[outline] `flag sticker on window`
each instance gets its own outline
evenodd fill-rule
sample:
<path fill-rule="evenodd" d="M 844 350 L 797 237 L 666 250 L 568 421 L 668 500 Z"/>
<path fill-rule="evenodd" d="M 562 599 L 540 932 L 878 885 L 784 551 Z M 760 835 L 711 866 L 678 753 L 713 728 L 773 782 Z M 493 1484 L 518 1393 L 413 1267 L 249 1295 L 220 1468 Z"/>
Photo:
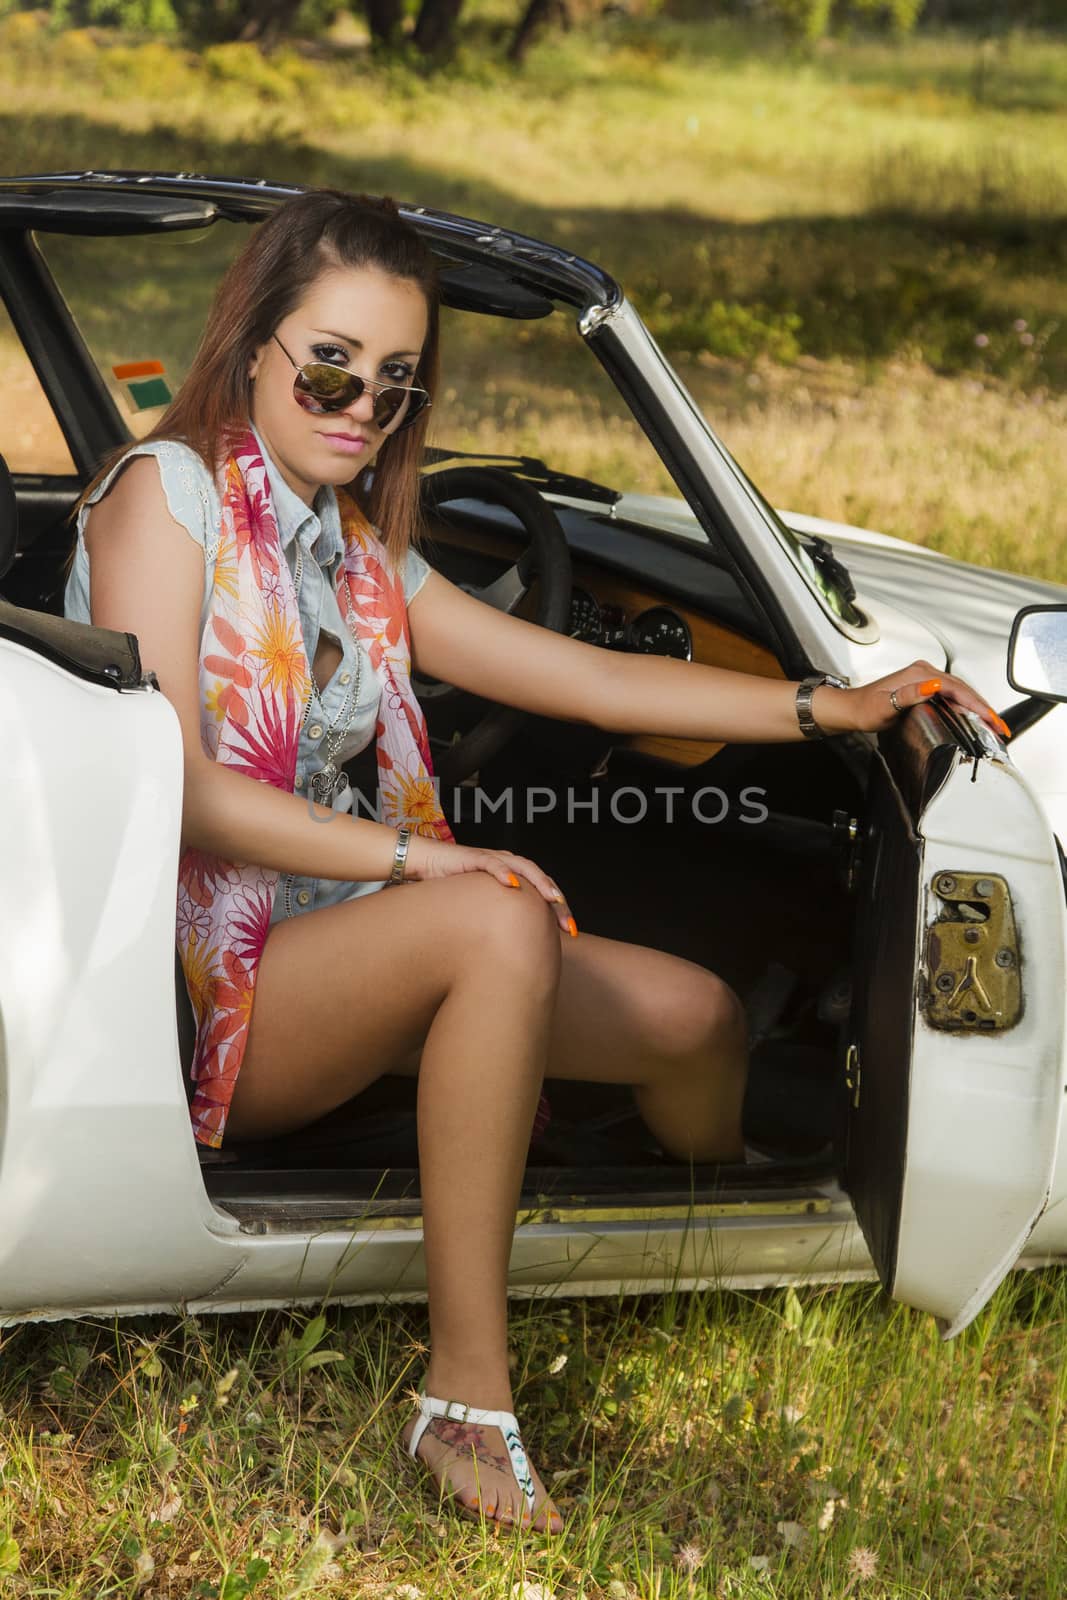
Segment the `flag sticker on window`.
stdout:
<path fill-rule="evenodd" d="M 139 411 L 167 405 L 173 397 L 164 375 L 164 365 L 157 360 L 121 363 L 112 367 L 114 378 L 125 385 L 128 400 L 133 410 Z"/>

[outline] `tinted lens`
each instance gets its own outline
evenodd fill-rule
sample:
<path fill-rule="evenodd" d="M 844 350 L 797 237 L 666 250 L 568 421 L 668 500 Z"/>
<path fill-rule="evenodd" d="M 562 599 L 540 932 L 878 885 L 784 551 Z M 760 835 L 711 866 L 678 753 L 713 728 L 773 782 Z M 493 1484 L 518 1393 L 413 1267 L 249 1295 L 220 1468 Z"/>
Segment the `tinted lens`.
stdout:
<path fill-rule="evenodd" d="M 297 399 L 306 409 L 309 400 L 325 411 L 339 410 L 353 402 L 363 391 L 364 385 L 359 377 L 338 367 L 324 363 L 308 363 L 297 371 L 293 389 Z"/>
<path fill-rule="evenodd" d="M 394 431 L 400 431 L 410 425 L 421 412 L 429 398 L 425 390 L 417 388 L 392 387 L 381 391 L 375 405 L 375 419 L 379 427 L 385 428 L 399 417 Z"/>
<path fill-rule="evenodd" d="M 366 386 L 359 376 L 332 364 L 309 362 L 297 370 L 294 385 L 294 396 L 303 408 L 314 411 L 332 412 L 345 408 L 359 398 Z M 398 420 L 396 432 L 413 422 L 428 400 L 426 390 L 396 386 L 374 391 L 373 420 L 383 430 Z"/>

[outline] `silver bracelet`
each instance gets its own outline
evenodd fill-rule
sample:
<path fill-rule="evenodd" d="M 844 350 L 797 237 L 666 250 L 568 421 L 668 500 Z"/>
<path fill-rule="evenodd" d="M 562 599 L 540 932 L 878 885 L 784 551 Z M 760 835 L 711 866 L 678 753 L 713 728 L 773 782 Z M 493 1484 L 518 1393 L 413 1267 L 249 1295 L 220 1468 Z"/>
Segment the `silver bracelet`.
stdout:
<path fill-rule="evenodd" d="M 815 673 L 806 677 L 798 684 L 795 700 L 796 714 L 800 730 L 804 737 L 810 739 L 820 739 L 826 737 L 826 732 L 815 720 L 812 713 L 812 703 L 815 689 L 824 684 L 840 688 L 848 688 L 847 681 L 835 675 L 824 673 Z"/>
<path fill-rule="evenodd" d="M 410 825 L 402 824 L 397 827 L 398 836 L 391 873 L 388 882 L 393 883 L 400 883 L 404 881 L 405 866 L 409 845 L 411 830 Z"/>

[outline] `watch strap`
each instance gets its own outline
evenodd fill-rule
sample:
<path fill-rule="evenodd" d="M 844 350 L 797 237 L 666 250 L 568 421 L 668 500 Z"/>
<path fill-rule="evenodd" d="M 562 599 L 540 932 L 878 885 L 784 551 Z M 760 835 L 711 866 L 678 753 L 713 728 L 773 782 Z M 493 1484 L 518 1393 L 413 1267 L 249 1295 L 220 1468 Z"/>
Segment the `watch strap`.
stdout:
<path fill-rule="evenodd" d="M 812 711 L 813 694 L 816 688 L 827 683 L 835 687 L 848 687 L 847 683 L 842 679 L 826 672 L 807 675 L 798 685 L 795 702 L 798 722 L 802 734 L 809 739 L 820 739 L 826 737 L 826 731 L 815 721 Z"/>
<path fill-rule="evenodd" d="M 401 824 L 397 829 L 398 836 L 389 883 L 402 883 L 404 879 L 405 865 L 410 839 L 411 829 L 409 825 Z"/>

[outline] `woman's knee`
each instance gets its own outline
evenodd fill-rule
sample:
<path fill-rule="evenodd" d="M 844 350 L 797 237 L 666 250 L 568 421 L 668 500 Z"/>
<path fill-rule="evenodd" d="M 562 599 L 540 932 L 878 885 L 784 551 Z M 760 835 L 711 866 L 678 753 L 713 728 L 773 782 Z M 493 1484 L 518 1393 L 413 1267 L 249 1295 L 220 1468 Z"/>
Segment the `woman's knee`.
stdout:
<path fill-rule="evenodd" d="M 522 878 L 518 889 L 503 885 L 487 873 L 471 873 L 445 880 L 453 887 L 449 905 L 448 936 L 455 941 L 457 976 L 483 966 L 512 968 L 528 982 L 553 989 L 558 982 L 561 965 L 560 927 L 554 909 L 530 883 Z"/>
<path fill-rule="evenodd" d="M 703 1058 L 714 1059 L 743 1050 L 747 1040 L 747 1020 L 742 1001 L 729 984 L 711 971 L 692 975 L 682 990 L 657 1009 L 656 1034 L 658 1054 L 681 1065 Z"/>

